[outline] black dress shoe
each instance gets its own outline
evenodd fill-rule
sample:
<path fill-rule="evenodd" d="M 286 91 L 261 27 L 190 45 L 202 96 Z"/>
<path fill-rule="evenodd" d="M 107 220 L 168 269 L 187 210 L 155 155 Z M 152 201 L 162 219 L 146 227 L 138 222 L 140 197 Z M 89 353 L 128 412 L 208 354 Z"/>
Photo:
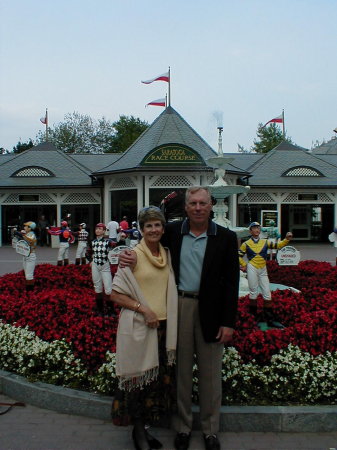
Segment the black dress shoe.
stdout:
<path fill-rule="evenodd" d="M 145 430 L 147 441 L 150 447 L 150 448 L 155 450 L 157 449 L 161 449 L 163 446 L 163 444 L 153 436 L 146 430 Z"/>
<path fill-rule="evenodd" d="M 208 450 L 220 450 L 220 443 L 216 435 L 215 434 L 207 435 L 204 434 L 205 449 Z"/>
<path fill-rule="evenodd" d="M 174 441 L 174 445 L 176 450 L 186 450 L 189 448 L 189 444 L 191 433 L 177 433 L 177 434 Z"/>
<path fill-rule="evenodd" d="M 132 438 L 134 445 L 135 450 L 151 450 L 150 445 L 147 440 L 145 432 L 145 430 L 144 429 L 144 433 L 139 432 L 139 428 L 138 430 L 135 426 L 132 431 Z"/>

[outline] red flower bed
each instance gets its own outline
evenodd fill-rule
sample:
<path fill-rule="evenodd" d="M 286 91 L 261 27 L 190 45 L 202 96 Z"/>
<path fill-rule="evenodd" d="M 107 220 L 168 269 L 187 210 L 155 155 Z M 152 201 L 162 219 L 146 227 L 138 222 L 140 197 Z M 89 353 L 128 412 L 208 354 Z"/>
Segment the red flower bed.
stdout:
<path fill-rule="evenodd" d="M 107 349 L 115 352 L 115 343 L 117 319 L 112 317 L 100 317 L 94 312 L 95 298 L 89 265 L 80 266 L 70 265 L 65 267 L 43 264 L 36 267 L 35 276 L 36 282 L 34 291 L 26 293 L 23 272 L 6 275 L 0 278 L 0 318 L 6 322 L 22 327 L 27 326 L 41 338 L 48 341 L 64 339 L 71 344 L 75 355 L 83 361 L 90 372 L 94 372 L 103 363 Z M 327 351 L 337 352 L 337 269 L 329 264 L 313 261 L 303 261 L 297 266 L 279 266 L 274 261 L 267 263 L 271 282 L 285 284 L 301 290 L 300 295 L 288 290 L 272 292 L 273 312 L 286 327 L 285 329 L 261 331 L 257 326 L 253 316 L 248 313 L 248 297 L 240 298 L 238 319 L 233 344 L 246 362 L 255 359 L 259 364 L 266 364 L 275 353 L 291 344 L 296 345 L 314 355 L 318 355 Z M 258 298 L 259 307 L 262 308 L 262 298 Z"/>
<path fill-rule="evenodd" d="M 106 350 L 115 351 L 115 338 L 117 326 L 117 319 L 112 317 L 100 317 L 94 312 L 95 296 L 91 279 L 91 273 L 89 265 L 60 267 L 46 264 L 36 266 L 35 275 L 36 283 L 34 291 L 26 293 L 25 288 L 25 282 L 23 272 L 6 275 L 0 278 L 0 317 L 6 322 L 21 327 L 27 326 L 41 338 L 47 341 L 58 339 L 64 339 L 72 345 L 75 356 L 80 357 L 85 364 L 89 371 L 95 371 L 104 361 Z"/>
<path fill-rule="evenodd" d="M 237 327 L 234 338 L 234 345 L 246 362 L 253 359 L 262 364 L 267 363 L 272 355 L 291 344 L 295 345 L 315 356 L 329 351 L 333 352 L 337 351 L 337 269 L 328 263 L 313 261 L 301 261 L 298 266 L 278 266 L 277 262 L 272 261 L 267 263 L 270 282 L 284 284 L 302 290 L 299 294 L 293 292 L 289 290 L 280 290 L 272 292 L 273 313 L 287 328 L 280 330 L 268 330 L 263 332 L 257 328 L 253 317 L 248 312 L 249 301 L 248 296 L 240 299 Z M 262 310 L 263 299 L 258 298 L 258 307 Z"/>

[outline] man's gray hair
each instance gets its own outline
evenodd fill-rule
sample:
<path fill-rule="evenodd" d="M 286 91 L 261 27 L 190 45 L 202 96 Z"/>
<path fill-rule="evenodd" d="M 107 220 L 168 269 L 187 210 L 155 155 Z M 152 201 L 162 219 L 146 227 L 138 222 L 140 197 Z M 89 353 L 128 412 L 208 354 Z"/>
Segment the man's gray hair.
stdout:
<path fill-rule="evenodd" d="M 206 186 L 192 186 L 188 188 L 187 189 L 185 193 L 185 204 L 187 204 L 189 199 L 190 195 L 195 193 L 199 191 L 199 190 L 203 190 L 208 194 L 210 202 L 211 202 L 211 193 L 208 187 Z"/>

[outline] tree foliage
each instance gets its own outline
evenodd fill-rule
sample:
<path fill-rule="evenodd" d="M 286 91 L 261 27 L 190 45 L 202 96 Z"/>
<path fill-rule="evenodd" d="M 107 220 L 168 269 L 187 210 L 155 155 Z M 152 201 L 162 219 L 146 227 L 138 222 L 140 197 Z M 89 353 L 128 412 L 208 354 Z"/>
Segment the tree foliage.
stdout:
<path fill-rule="evenodd" d="M 13 153 L 21 153 L 26 150 L 33 147 L 34 145 L 35 144 L 31 141 L 33 140 L 31 139 L 26 143 L 22 143 L 20 140 L 17 144 L 17 145 L 13 147 Z"/>
<path fill-rule="evenodd" d="M 113 125 L 115 132 L 112 142 L 111 148 L 110 152 L 119 152 L 124 151 L 149 127 L 148 123 L 132 116 L 129 117 L 121 114 L 118 121 L 114 122 Z"/>
<path fill-rule="evenodd" d="M 48 141 L 52 143 L 59 149 L 67 153 L 102 153 L 106 150 L 106 146 L 110 144 L 109 138 L 113 135 L 113 125 L 103 117 L 97 122 L 88 115 L 83 115 L 77 112 L 65 114 L 64 121 L 57 124 L 52 127 L 48 127 Z M 46 142 L 46 137 L 44 132 L 40 131 L 37 136 L 38 143 Z"/>
<path fill-rule="evenodd" d="M 83 115 L 77 112 L 65 114 L 64 121 L 57 124 L 52 127 L 48 127 L 48 141 L 53 143 L 59 149 L 67 153 L 92 153 L 96 154 L 110 152 L 124 152 L 142 132 L 148 127 L 147 123 L 133 117 L 121 116 L 119 120 L 113 123 L 104 117 L 97 120 L 93 119 L 88 115 Z M 40 131 L 36 138 L 38 143 L 45 142 L 46 138 L 45 133 Z"/>
<path fill-rule="evenodd" d="M 266 153 L 268 152 L 284 141 L 292 143 L 291 137 L 284 136 L 279 126 L 277 126 L 275 122 L 267 126 L 263 126 L 263 124 L 259 122 L 257 132 L 257 139 L 254 140 L 254 144 L 251 149 L 252 152 L 259 153 Z"/>

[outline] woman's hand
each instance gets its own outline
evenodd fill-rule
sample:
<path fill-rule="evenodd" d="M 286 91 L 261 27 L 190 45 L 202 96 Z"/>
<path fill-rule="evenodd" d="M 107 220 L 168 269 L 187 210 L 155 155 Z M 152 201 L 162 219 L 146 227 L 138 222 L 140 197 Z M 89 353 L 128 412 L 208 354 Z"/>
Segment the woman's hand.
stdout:
<path fill-rule="evenodd" d="M 133 251 L 127 250 L 123 250 L 119 255 L 119 265 L 121 268 L 130 267 L 132 271 L 133 270 L 137 263 L 137 256 L 135 252 Z"/>
<path fill-rule="evenodd" d="M 159 321 L 156 315 L 150 308 L 146 307 L 143 305 L 142 304 L 138 311 L 141 312 L 143 314 L 146 325 L 151 328 L 158 328 L 159 326 Z"/>

